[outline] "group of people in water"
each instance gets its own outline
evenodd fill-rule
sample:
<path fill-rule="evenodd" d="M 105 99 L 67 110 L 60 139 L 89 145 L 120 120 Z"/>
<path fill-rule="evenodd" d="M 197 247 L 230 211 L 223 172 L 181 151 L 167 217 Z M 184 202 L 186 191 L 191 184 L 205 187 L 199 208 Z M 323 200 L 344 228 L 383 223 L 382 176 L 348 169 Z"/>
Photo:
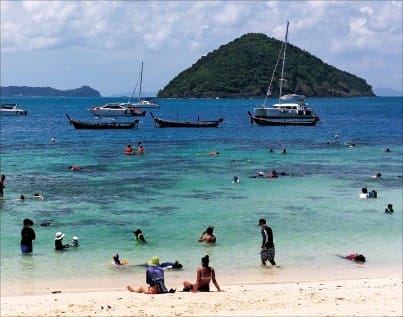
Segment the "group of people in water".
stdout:
<path fill-rule="evenodd" d="M 27 218 L 23 220 L 23 227 L 21 231 L 21 243 L 20 241 L 21 252 L 24 254 L 28 254 L 33 252 L 33 242 L 36 238 L 35 230 L 31 227 L 35 224 L 31 219 Z M 71 243 L 65 244 L 63 243 L 63 239 L 65 235 L 61 232 L 57 232 L 55 235 L 55 250 L 60 251 L 64 250 L 71 247 L 79 247 L 79 240 L 77 236 L 74 236 Z"/>
<path fill-rule="evenodd" d="M 144 146 L 143 148 L 142 142 L 138 142 L 137 149 L 136 153 L 135 151 L 134 153 L 132 146 L 130 144 L 126 146 L 125 150 L 125 154 L 128 155 L 135 155 L 135 154 L 139 155 L 144 154 Z"/>

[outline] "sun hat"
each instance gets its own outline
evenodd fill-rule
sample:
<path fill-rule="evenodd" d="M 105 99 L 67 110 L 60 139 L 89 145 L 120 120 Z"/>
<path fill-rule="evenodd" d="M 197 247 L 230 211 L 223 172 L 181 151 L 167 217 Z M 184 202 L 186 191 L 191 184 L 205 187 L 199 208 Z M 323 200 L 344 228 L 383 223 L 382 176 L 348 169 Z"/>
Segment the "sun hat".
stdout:
<path fill-rule="evenodd" d="M 61 232 L 57 232 L 55 235 L 55 240 L 61 240 L 65 235 Z"/>
<path fill-rule="evenodd" d="M 262 171 L 260 171 L 259 174 L 259 176 L 264 176 L 264 172 Z"/>
<path fill-rule="evenodd" d="M 78 241 L 79 240 L 77 236 L 75 236 L 71 239 L 74 241 Z"/>
<path fill-rule="evenodd" d="M 159 257 L 155 256 L 153 256 L 149 262 L 149 265 L 152 266 L 159 266 L 160 264 Z"/>

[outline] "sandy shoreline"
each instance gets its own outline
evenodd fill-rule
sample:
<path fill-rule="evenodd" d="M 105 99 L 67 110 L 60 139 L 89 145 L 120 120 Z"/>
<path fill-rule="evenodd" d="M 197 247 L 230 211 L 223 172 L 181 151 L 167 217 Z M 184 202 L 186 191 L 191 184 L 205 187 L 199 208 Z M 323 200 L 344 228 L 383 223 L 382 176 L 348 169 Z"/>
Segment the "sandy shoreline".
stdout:
<path fill-rule="evenodd" d="M 368 278 L 337 280 L 302 282 L 288 282 L 257 284 L 230 284 L 222 283 L 221 287 L 226 292 L 194 293 L 187 293 L 178 291 L 174 294 L 150 295 L 131 293 L 124 289 L 125 285 L 121 288 L 109 289 L 66 290 L 61 287 L 57 289 L 50 289 L 42 294 L 24 295 L 1 295 L 1 316 L 402 316 L 402 276 L 380 278 Z"/>

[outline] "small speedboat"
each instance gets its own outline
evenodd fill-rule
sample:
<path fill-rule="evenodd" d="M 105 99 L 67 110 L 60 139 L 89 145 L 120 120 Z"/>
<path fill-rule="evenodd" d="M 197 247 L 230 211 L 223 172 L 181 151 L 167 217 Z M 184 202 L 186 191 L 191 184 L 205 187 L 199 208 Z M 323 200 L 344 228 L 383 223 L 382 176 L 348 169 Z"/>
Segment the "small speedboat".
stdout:
<path fill-rule="evenodd" d="M 144 110 L 138 109 L 135 107 L 127 107 L 126 103 L 109 103 L 103 106 L 98 106 L 92 107 L 88 109 L 90 113 L 96 116 L 100 117 L 104 116 L 107 117 L 130 116 L 144 116 L 146 112 Z"/>
<path fill-rule="evenodd" d="M 14 116 L 27 115 L 27 111 L 22 109 L 18 108 L 18 104 L 14 103 L 5 103 L 0 105 L 0 115 Z"/>

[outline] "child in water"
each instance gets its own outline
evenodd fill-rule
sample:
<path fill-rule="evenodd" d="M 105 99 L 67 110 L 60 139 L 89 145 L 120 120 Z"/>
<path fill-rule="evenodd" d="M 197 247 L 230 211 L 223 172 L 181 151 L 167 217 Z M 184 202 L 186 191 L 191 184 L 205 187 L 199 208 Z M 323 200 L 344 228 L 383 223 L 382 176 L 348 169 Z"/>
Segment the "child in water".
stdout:
<path fill-rule="evenodd" d="M 125 259 L 121 260 L 119 259 L 119 255 L 117 252 L 113 254 L 113 260 L 112 265 L 120 266 L 128 264 L 127 263 L 127 261 Z"/>

